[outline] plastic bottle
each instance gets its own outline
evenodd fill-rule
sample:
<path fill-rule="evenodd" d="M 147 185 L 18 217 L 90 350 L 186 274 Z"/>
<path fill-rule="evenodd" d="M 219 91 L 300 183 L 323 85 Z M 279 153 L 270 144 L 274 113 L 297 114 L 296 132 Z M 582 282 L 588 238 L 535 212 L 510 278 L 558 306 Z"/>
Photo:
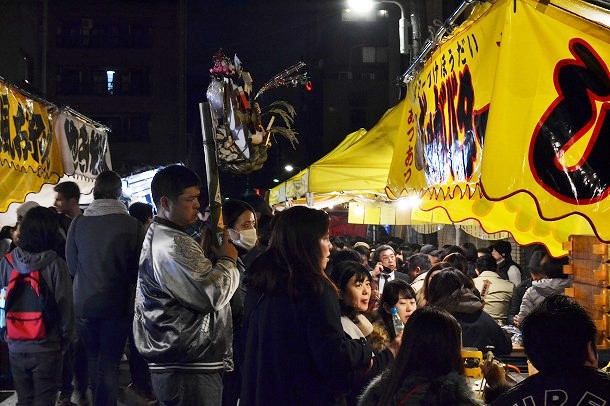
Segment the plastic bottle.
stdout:
<path fill-rule="evenodd" d="M 5 313 L 5 306 L 6 292 L 6 288 L 4 287 L 0 289 L 0 328 L 4 328 L 6 326 Z"/>
<path fill-rule="evenodd" d="M 391 312 L 393 321 L 394 331 L 397 336 L 402 333 L 404 329 L 404 325 L 398 314 L 397 308 L 393 307 L 392 309 L 391 307 Z"/>

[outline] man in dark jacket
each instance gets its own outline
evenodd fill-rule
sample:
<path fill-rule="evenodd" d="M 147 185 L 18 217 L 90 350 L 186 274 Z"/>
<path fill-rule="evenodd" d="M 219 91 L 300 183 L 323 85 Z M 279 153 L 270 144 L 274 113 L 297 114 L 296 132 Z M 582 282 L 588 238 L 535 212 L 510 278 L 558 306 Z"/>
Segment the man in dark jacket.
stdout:
<path fill-rule="evenodd" d="M 140 250 L 143 239 L 143 229 L 138 220 L 130 216 L 124 204 L 119 201 L 122 191 L 121 179 L 115 172 L 106 171 L 99 174 L 95 181 L 94 192 L 94 200 L 84 213 L 73 220 L 67 236 L 66 253 L 69 270 L 74 278 L 74 291 L 75 313 L 78 329 L 87 351 L 89 373 L 95 405 L 115 404 L 118 393 L 118 369 L 133 315 L 133 302 Z"/>
<path fill-rule="evenodd" d="M 81 405 L 87 403 L 87 390 L 89 383 L 87 368 L 87 357 L 85 348 L 79 335 L 75 334 L 75 339 L 64 353 L 62 372 L 62 382 L 60 386 L 60 394 L 56 406 L 72 406 L 71 398 L 75 389 L 73 385 L 73 377 L 76 388 L 77 396 Z M 58 214 L 60 238 L 60 246 L 57 251 L 58 255 L 65 259 L 65 249 L 67 236 L 72 220 L 82 214 L 79 204 L 80 195 L 81 195 L 79 186 L 74 182 L 66 181 L 56 184 L 53 189 L 56 193 L 54 206 Z"/>
<path fill-rule="evenodd" d="M 228 240 L 228 234 L 225 229 L 222 243 L 218 251 L 218 260 L 214 265 L 206 258 L 200 245 L 185 232 L 185 227 L 197 220 L 200 190 L 199 179 L 195 173 L 182 165 L 172 165 L 160 170 L 153 179 L 151 186 L 152 194 L 158 212 L 149 228 L 144 242 L 140 261 L 133 328 L 137 348 L 148 363 L 155 395 L 162 404 L 189 405 L 220 405 L 222 397 L 222 374 L 232 366 L 232 322 L 230 300 L 239 285 L 240 276 L 236 266 L 237 250 Z"/>
<path fill-rule="evenodd" d="M 597 330 L 594 322 L 584 308 L 572 299 L 562 295 L 555 295 L 546 299 L 525 318 L 522 328 L 525 351 L 529 359 L 538 372 L 522 381 L 492 403 L 492 405 L 541 405 L 545 404 L 580 405 L 605 405 L 610 397 L 610 376 L 597 369 L 598 363 L 596 347 Z"/>

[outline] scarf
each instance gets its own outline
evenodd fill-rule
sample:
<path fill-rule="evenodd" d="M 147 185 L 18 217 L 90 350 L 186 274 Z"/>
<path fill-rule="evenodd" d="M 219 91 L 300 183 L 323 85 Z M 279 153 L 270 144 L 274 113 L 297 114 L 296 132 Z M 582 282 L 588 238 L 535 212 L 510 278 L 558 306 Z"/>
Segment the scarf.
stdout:
<path fill-rule="evenodd" d="M 126 206 L 121 202 L 117 200 L 113 199 L 98 199 L 93 201 L 83 213 L 84 216 L 101 216 L 113 214 L 120 214 L 129 215 Z"/>

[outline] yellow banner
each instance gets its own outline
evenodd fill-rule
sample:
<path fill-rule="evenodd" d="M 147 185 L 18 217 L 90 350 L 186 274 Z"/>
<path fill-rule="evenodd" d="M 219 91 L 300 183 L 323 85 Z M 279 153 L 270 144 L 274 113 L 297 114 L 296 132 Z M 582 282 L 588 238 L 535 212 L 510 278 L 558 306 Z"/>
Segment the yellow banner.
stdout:
<path fill-rule="evenodd" d="M 505 16 L 505 11 L 512 1 L 497 1 L 493 6 L 487 3 L 477 5 L 468 20 L 440 45 L 418 75 L 408 85 L 406 100 L 409 105 L 405 110 L 390 169 L 386 192 L 393 199 L 406 195 L 409 189 L 424 189 L 474 185 L 480 180 L 481 160 L 489 105 L 491 97 Z"/>
<path fill-rule="evenodd" d="M 24 96 L 13 89 L 0 82 L 0 212 L 4 212 L 12 202 L 22 202 L 28 193 L 39 191 L 44 183 L 57 183 L 63 171 L 59 149 L 54 139 L 50 116 L 45 105 Z"/>
<path fill-rule="evenodd" d="M 486 134 L 481 180 L 484 194 L 491 200 L 514 199 L 521 195 L 530 195 L 527 199 L 523 198 L 519 210 L 550 220 L 565 219 L 566 234 L 578 229 L 574 224 L 588 222 L 603 241 L 610 241 L 610 198 L 610 169 L 609 163 L 610 141 L 610 72 L 607 65 L 610 60 L 610 30 L 562 7 L 521 0 L 516 2 L 516 11 L 509 10 L 502 40 Z M 606 21 L 610 21 L 610 12 L 605 11 Z M 582 7 L 575 8 L 582 14 Z M 583 3 L 574 0 L 573 5 Z"/>

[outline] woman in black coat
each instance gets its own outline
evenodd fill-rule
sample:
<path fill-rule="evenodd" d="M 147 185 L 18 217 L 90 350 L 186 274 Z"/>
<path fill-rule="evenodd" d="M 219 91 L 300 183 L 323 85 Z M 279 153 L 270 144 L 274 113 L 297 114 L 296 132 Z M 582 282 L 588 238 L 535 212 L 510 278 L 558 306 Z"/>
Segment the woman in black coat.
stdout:
<path fill-rule="evenodd" d="M 353 371 L 371 365 L 372 348 L 364 339 L 358 340 L 348 339 L 344 334 L 340 320 L 341 316 L 337 289 L 324 272 L 330 254 L 329 217 L 322 211 L 301 206 L 297 206 L 280 213 L 277 217 L 271 236 L 269 249 L 256 260 L 249 271 L 242 334 L 245 352 L 242 374 L 240 405 L 332 405 L 348 391 Z"/>
<path fill-rule="evenodd" d="M 464 374 L 463 362 L 461 356 L 461 328 L 454 318 L 446 311 L 433 307 L 425 307 L 416 310 L 407 321 L 401 346 L 397 358 L 391 367 L 371 382 L 362 395 L 359 405 L 365 406 L 388 405 L 418 406 L 422 405 L 433 406 L 474 406 L 481 405 L 471 390 Z"/>

